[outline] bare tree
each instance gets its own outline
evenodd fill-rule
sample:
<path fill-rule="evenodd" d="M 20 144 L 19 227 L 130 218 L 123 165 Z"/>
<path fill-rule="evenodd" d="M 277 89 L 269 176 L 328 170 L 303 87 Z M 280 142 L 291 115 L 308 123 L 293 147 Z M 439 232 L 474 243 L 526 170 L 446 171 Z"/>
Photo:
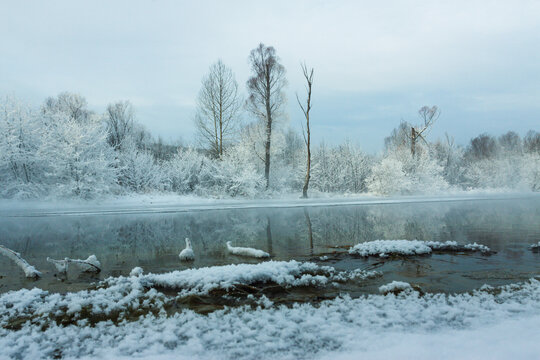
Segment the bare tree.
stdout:
<path fill-rule="evenodd" d="M 309 72 L 305 63 L 301 65 L 301 66 L 306 83 L 307 98 L 305 107 L 301 102 L 296 94 L 297 101 L 299 105 L 303 112 L 304 116 L 306 120 L 306 128 L 303 133 L 304 139 L 307 149 L 307 163 L 306 174 L 302 192 L 302 198 L 307 198 L 308 197 L 307 193 L 310 179 L 311 161 L 310 134 L 310 111 L 312 107 L 311 100 L 314 68 L 310 68 Z"/>
<path fill-rule="evenodd" d="M 247 109 L 265 124 L 265 139 L 264 143 L 265 153 L 264 161 L 265 167 L 266 189 L 270 184 L 270 158 L 272 127 L 273 123 L 280 113 L 280 109 L 285 102 L 285 98 L 282 90 L 286 84 L 285 73 L 285 68 L 280 63 L 274 48 L 270 46 L 268 47 L 261 43 L 258 47 L 252 50 L 250 54 L 249 60 L 253 74 L 251 78 L 247 81 L 247 85 L 249 96 L 247 103 Z"/>
<path fill-rule="evenodd" d="M 436 106 L 431 107 L 427 106 L 423 106 L 418 112 L 419 116 L 422 121 L 422 125 L 415 127 L 411 125 L 411 133 L 410 137 L 411 141 L 411 155 L 414 157 L 416 153 L 416 142 L 420 139 L 426 142 L 422 134 L 429 128 L 432 126 L 435 121 L 439 118 L 440 114 L 440 109 Z"/>
<path fill-rule="evenodd" d="M 466 158 L 474 160 L 478 160 L 494 158 L 497 154 L 498 150 L 497 142 L 495 138 L 485 133 L 471 139 L 471 140 L 466 152 L 465 155 Z"/>
<path fill-rule="evenodd" d="M 202 79 L 202 86 L 198 96 L 195 122 L 200 140 L 205 147 L 208 147 L 211 154 L 216 157 L 222 157 L 224 150 L 224 144 L 228 142 L 237 129 L 238 119 L 238 115 L 241 104 L 238 94 L 238 85 L 231 70 L 219 60 L 210 67 L 210 72 Z"/>
<path fill-rule="evenodd" d="M 531 130 L 529 131 L 528 131 L 524 139 L 524 147 L 526 152 L 532 153 L 536 152 L 536 153 L 540 154 L 540 133 L 532 130 Z"/>
<path fill-rule="evenodd" d="M 120 150 L 125 139 L 129 136 L 133 135 L 134 124 L 133 119 L 133 111 L 131 103 L 128 101 L 120 101 L 116 103 L 108 105 L 106 111 L 106 120 L 108 136 L 107 139 L 108 143 L 116 150 Z"/>

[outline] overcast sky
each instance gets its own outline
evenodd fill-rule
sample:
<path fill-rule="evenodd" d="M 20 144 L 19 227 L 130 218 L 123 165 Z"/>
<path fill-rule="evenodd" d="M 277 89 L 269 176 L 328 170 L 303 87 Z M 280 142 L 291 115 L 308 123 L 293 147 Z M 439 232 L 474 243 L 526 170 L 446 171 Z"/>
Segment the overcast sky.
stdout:
<path fill-rule="evenodd" d="M 315 68 L 312 120 L 314 140 L 335 144 L 347 138 L 371 152 L 382 150 L 384 137 L 403 120 L 416 122 L 418 109 L 424 105 L 438 105 L 443 113 L 428 137 L 433 140 L 447 132 L 462 144 L 483 131 L 497 136 L 511 129 L 523 135 L 530 129 L 540 130 L 540 1 L 208 1 L 50 1 L 2 0 L 0 4 L 0 94 L 13 94 L 38 106 L 48 96 L 64 91 L 81 93 L 95 111 L 103 111 L 107 103 L 129 99 L 134 105 L 138 120 L 154 133 L 172 141 L 182 137 L 186 143 L 192 139 L 194 106 L 202 78 L 211 64 L 220 58 L 233 69 L 243 94 L 249 74 L 248 54 L 260 42 L 274 46 L 287 70 L 289 123 L 298 129 L 302 115 L 295 101 L 294 92 L 304 93 L 300 61 Z"/>

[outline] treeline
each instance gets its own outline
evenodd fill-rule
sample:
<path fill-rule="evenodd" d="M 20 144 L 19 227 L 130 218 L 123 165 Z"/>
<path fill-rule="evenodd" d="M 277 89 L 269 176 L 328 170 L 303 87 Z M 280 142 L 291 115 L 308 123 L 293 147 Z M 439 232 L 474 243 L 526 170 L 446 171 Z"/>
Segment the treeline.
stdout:
<path fill-rule="evenodd" d="M 305 173 L 306 148 L 303 139 L 295 131 L 278 129 L 272 135 L 270 187 L 266 190 L 265 167 L 258 153 L 263 147 L 252 127 L 245 128 L 236 142 L 231 144 L 221 158 L 199 149 L 164 144 L 152 138 L 148 131 L 135 121 L 130 102 L 119 102 L 108 106 L 104 115 L 90 112 L 84 98 L 75 94 L 63 93 L 46 100 L 39 109 L 34 109 L 12 98 L 4 98 L 0 105 L 0 195 L 5 198 L 33 198 L 46 196 L 91 198 L 109 194 L 168 192 L 215 197 L 252 197 L 301 191 Z M 386 139 L 384 153 L 375 156 L 364 153 L 357 145 L 347 142 L 337 146 L 319 145 L 312 149 L 311 190 L 328 193 L 355 193 L 400 194 L 434 193 L 452 190 L 490 189 L 498 188 L 539 191 L 540 187 L 540 133 L 531 131 L 523 138 L 511 131 L 497 138 L 486 134 L 476 136 L 467 147 L 456 146 L 451 137 L 433 142 L 417 142 L 414 157 L 411 152 L 410 124 L 403 123 Z"/>
<path fill-rule="evenodd" d="M 425 136 L 441 113 L 436 106 L 423 106 L 418 112 L 418 124 L 401 123 L 385 140 L 385 150 L 379 155 L 366 154 L 355 144 L 347 142 L 337 146 L 311 146 L 309 124 L 313 71 L 304 64 L 302 68 L 306 81 L 307 101 L 297 99 L 306 120 L 303 133 L 299 134 L 288 127 L 283 120 L 285 70 L 274 48 L 260 44 L 248 56 L 252 73 L 246 84 L 247 98 L 243 98 L 231 69 L 220 61 L 215 63 L 204 78 L 198 95 L 195 122 L 197 130 L 197 147 L 186 147 L 157 140 L 135 119 L 133 108 L 127 100 L 108 105 L 104 114 L 91 112 L 84 97 L 66 92 L 49 98 L 37 109 L 7 96 L 0 103 L 0 198 L 73 197 L 90 198 L 111 194 L 167 192 L 213 197 L 251 197 L 296 192 L 316 191 L 325 193 L 426 194 L 477 189 L 503 189 L 535 191 L 540 190 L 540 133 L 531 131 L 523 138 L 511 131 L 497 138 L 484 134 L 472 139 L 467 147 L 456 146 L 451 136 L 430 143 Z M 247 114 L 252 121 L 246 124 L 241 120 Z"/>

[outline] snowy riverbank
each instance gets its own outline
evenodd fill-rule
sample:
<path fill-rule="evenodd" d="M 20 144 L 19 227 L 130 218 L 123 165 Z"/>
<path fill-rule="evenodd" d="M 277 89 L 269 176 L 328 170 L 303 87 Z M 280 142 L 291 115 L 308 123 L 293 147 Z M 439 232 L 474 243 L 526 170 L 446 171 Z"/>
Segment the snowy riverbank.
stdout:
<path fill-rule="evenodd" d="M 0 359 L 17 358 L 39 359 L 60 356 L 64 358 L 138 359 L 254 359 L 280 358 L 285 359 L 351 359 L 360 357 L 374 359 L 392 358 L 413 359 L 504 359 L 509 358 L 538 359 L 537 339 L 540 305 L 540 281 L 533 279 L 525 282 L 497 288 L 485 287 L 471 293 L 455 295 L 433 294 L 420 295 L 412 290 L 398 295 L 370 295 L 353 299 L 346 295 L 314 305 L 297 303 L 291 306 L 274 306 L 269 300 L 256 307 L 246 306 L 227 308 L 203 315 L 187 309 L 169 316 L 163 311 L 117 322 L 108 320 L 89 325 L 88 313 L 78 306 L 77 298 L 92 296 L 87 292 L 71 294 L 68 302 L 64 304 L 72 314 L 80 313 L 79 320 L 69 323 L 47 320 L 46 306 L 25 321 L 9 322 L 9 314 L 22 312 L 33 304 L 47 298 L 53 302 L 59 300 L 59 296 L 27 290 L 12 292 L 0 296 L 0 308 L 3 313 L 0 330 Z M 95 301 L 102 299 L 102 294 L 97 291 Z"/>
<path fill-rule="evenodd" d="M 332 206 L 409 203 L 431 202 L 468 201 L 490 199 L 514 199 L 536 197 L 540 197 L 540 193 L 497 190 L 454 192 L 434 195 L 420 195 L 384 197 L 366 194 L 362 195 L 355 194 L 347 195 L 316 194 L 308 199 L 300 199 L 298 194 L 284 194 L 274 197 L 255 199 L 219 199 L 173 194 L 142 194 L 100 198 L 91 200 L 71 199 L 19 200 L 5 199 L 0 199 L 0 216 L 90 215 L 95 214 L 180 212 L 185 211 L 232 209 L 257 208 L 282 208 L 312 206 Z"/>

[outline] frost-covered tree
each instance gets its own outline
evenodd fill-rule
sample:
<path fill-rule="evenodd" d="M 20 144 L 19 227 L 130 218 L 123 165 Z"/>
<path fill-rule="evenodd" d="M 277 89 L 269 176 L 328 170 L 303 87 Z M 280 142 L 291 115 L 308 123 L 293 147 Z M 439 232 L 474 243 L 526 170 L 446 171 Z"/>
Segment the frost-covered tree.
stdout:
<path fill-rule="evenodd" d="M 502 135 L 498 138 L 498 142 L 501 149 L 503 151 L 507 154 L 520 154 L 523 149 L 521 137 L 517 133 L 512 131 L 508 131 L 508 132 Z"/>
<path fill-rule="evenodd" d="M 476 137 L 471 140 L 469 145 L 466 150 L 465 155 L 470 161 L 493 158 L 496 156 L 499 149 L 495 138 L 489 135 L 484 133 Z"/>
<path fill-rule="evenodd" d="M 208 74 L 203 79 L 201 88 L 197 100 L 197 110 L 195 118 L 195 123 L 199 140 L 202 146 L 208 149 L 209 153 L 215 157 L 219 157 L 223 156 L 226 146 L 234 140 L 234 137 L 237 132 L 240 119 L 239 114 L 241 104 L 240 97 L 238 93 L 238 85 L 231 69 L 224 64 L 220 59 L 216 63 L 211 66 Z"/>
<path fill-rule="evenodd" d="M 94 115 L 89 117 L 83 122 L 62 112 L 45 114 L 42 145 L 38 153 L 46 168 L 45 177 L 46 181 L 53 186 L 52 191 L 62 196 L 75 196 L 87 198 L 112 192 L 116 186 L 117 176 L 116 162 L 112 148 L 107 144 L 107 134 L 100 117 Z"/>
<path fill-rule="evenodd" d="M 111 146 L 116 150 L 120 150 L 123 144 L 129 137 L 133 138 L 134 134 L 134 115 L 132 106 L 129 101 L 120 101 L 109 105 L 108 104 L 105 115 L 105 119 L 107 126 L 107 134 L 108 132 L 107 140 L 110 146 Z"/>
<path fill-rule="evenodd" d="M 540 154 L 540 133 L 532 130 L 528 131 L 523 141 L 523 146 L 525 151 L 529 153 L 535 153 Z"/>
<path fill-rule="evenodd" d="M 247 108 L 258 120 L 262 122 L 265 131 L 264 142 L 264 157 L 266 188 L 269 188 L 270 184 L 271 148 L 273 126 L 275 121 L 279 116 L 283 105 L 285 101 L 283 90 L 287 83 L 285 77 L 285 69 L 276 54 L 275 49 L 271 46 L 268 47 L 261 43 L 258 47 L 252 50 L 250 54 L 249 61 L 251 66 L 252 74 L 247 83 L 248 93 Z"/>
<path fill-rule="evenodd" d="M 0 103 L 0 180 L 3 184 L 0 194 L 8 197 L 17 196 L 21 197 L 32 196 L 32 191 L 36 190 L 36 184 L 39 188 L 39 161 L 36 154 L 41 142 L 40 140 L 39 121 L 35 113 L 27 106 L 17 99 L 10 97 L 4 97 Z"/>
<path fill-rule="evenodd" d="M 87 107 L 87 102 L 85 98 L 78 94 L 67 92 L 63 92 L 54 97 L 50 97 L 46 99 L 42 107 L 42 113 L 50 115 L 53 114 L 64 114 L 70 119 L 81 123 L 91 119 L 92 113 Z"/>

